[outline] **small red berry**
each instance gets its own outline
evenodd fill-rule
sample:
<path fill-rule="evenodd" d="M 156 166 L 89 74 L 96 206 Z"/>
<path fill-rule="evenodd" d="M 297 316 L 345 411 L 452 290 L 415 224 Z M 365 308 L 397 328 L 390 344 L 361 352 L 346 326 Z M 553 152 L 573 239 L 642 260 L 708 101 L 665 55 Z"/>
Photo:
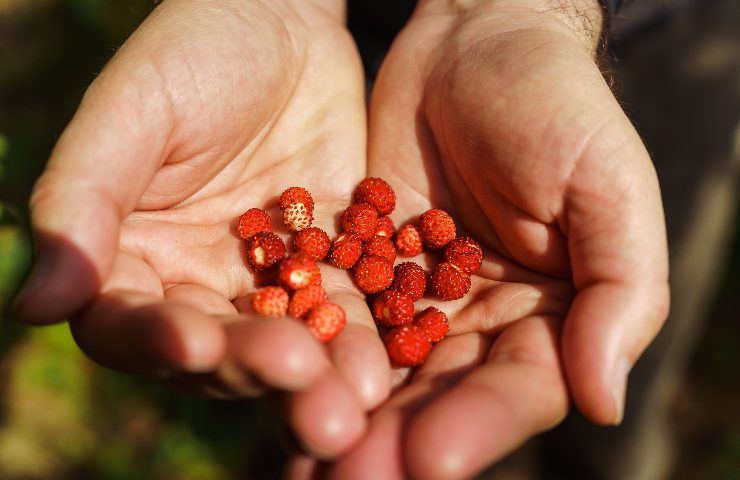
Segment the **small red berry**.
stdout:
<path fill-rule="evenodd" d="M 311 195 L 305 188 L 299 187 L 290 187 L 281 193 L 278 203 L 281 210 L 286 210 L 291 205 L 297 203 L 302 203 L 308 212 L 312 214 L 314 209 L 314 201 Z"/>
<path fill-rule="evenodd" d="M 456 265 L 469 274 L 473 274 L 478 271 L 482 263 L 483 256 L 481 247 L 476 241 L 469 237 L 458 237 L 445 246 L 444 255 L 446 260 Z"/>
<path fill-rule="evenodd" d="M 329 257 L 332 264 L 337 268 L 346 269 L 350 268 L 356 264 L 362 254 L 363 245 L 361 240 L 357 235 L 344 233 L 335 239 L 331 247 L 331 251 Z"/>
<path fill-rule="evenodd" d="M 442 300 L 453 300 L 461 298 L 468 292 L 471 286 L 471 280 L 470 276 L 454 264 L 449 262 L 442 262 L 433 269 L 431 276 L 431 288 L 435 295 Z"/>
<path fill-rule="evenodd" d="M 420 224 L 421 236 L 424 244 L 430 248 L 437 249 L 443 247 L 450 242 L 456 237 L 456 227 L 454 221 L 450 215 L 443 210 L 437 209 L 431 209 L 422 214 L 420 218 Z"/>
<path fill-rule="evenodd" d="M 449 331 L 449 323 L 446 315 L 435 307 L 429 307 L 417 315 L 414 322 L 424 333 L 431 343 L 436 343 L 444 339 Z"/>
<path fill-rule="evenodd" d="M 408 295 L 415 301 L 423 297 L 426 290 L 427 279 L 424 269 L 419 265 L 413 262 L 404 262 L 399 264 L 395 267 L 394 278 L 392 288 Z"/>
<path fill-rule="evenodd" d="M 412 257 L 421 253 L 423 249 L 422 240 L 420 233 L 416 226 L 412 225 L 406 225 L 398 230 L 395 243 L 399 254 L 406 257 Z"/>
<path fill-rule="evenodd" d="M 394 272 L 392 263 L 382 257 L 371 255 L 369 256 L 363 256 L 356 264 L 354 270 L 354 279 L 357 286 L 365 293 L 377 293 L 387 289 L 392 284 Z"/>
<path fill-rule="evenodd" d="M 377 210 L 380 215 L 386 215 L 392 212 L 395 207 L 395 201 L 396 197 L 394 191 L 388 183 L 379 178 L 366 178 L 361 181 L 356 190 L 354 196 L 354 203 L 367 203 Z"/>
<path fill-rule="evenodd" d="M 423 364 L 431 351 L 432 345 L 422 330 L 415 325 L 404 325 L 396 327 L 389 331 L 385 338 L 385 344 L 388 355 L 393 366 L 398 367 L 414 367 Z"/>
<path fill-rule="evenodd" d="M 342 227 L 345 232 L 357 234 L 363 241 L 369 240 L 375 233 L 377 227 L 378 215 L 377 211 L 371 206 L 364 203 L 350 205 L 344 212 L 341 219 Z"/>
<path fill-rule="evenodd" d="M 289 315 L 296 318 L 303 318 L 311 309 L 328 301 L 328 296 L 322 287 L 317 285 L 310 285 L 306 287 L 296 290 L 290 299 L 287 310 Z"/>
<path fill-rule="evenodd" d="M 339 306 L 330 302 L 326 302 L 311 309 L 306 317 L 306 323 L 309 328 L 316 338 L 322 342 L 327 342 L 338 336 L 344 328 L 346 321 L 345 311 Z"/>
<path fill-rule="evenodd" d="M 261 316 L 271 316 L 276 317 L 283 316 L 287 313 L 289 298 L 288 294 L 282 287 L 269 286 L 261 289 L 256 292 L 252 299 L 252 306 L 255 312 Z"/>
<path fill-rule="evenodd" d="M 413 320 L 414 312 L 414 301 L 409 295 L 393 290 L 386 290 L 378 295 L 373 302 L 373 316 L 378 323 L 384 326 L 395 326 L 409 323 Z"/>
<path fill-rule="evenodd" d="M 294 232 L 299 232 L 310 227 L 313 220 L 312 212 L 306 208 L 305 204 L 301 203 L 293 203 L 283 211 L 283 220 L 288 229 Z"/>
<path fill-rule="evenodd" d="M 376 255 L 384 258 L 393 263 L 396 257 L 396 250 L 394 245 L 390 238 L 376 235 L 366 242 L 363 249 L 364 255 Z"/>
<path fill-rule="evenodd" d="M 294 249 L 305 253 L 310 257 L 317 261 L 323 260 L 327 256 L 330 246 L 330 241 L 326 232 L 317 227 L 311 227 L 297 233 L 294 238 L 293 243 Z"/>
<path fill-rule="evenodd" d="M 257 208 L 252 208 L 243 213 L 239 219 L 238 230 L 239 235 L 246 240 L 247 240 L 256 234 L 262 232 L 273 232 L 270 217 L 264 210 Z"/>
<path fill-rule="evenodd" d="M 387 216 L 383 216 L 378 218 L 377 227 L 374 235 L 389 237 L 387 238 L 392 238 L 395 233 L 395 227 L 392 220 Z"/>
<path fill-rule="evenodd" d="M 269 232 L 261 232 L 252 236 L 247 242 L 247 259 L 249 263 L 256 272 L 260 273 L 272 270 L 286 255 L 286 249 L 282 239 L 273 233 Z"/>
<path fill-rule="evenodd" d="M 320 279 L 320 271 L 315 260 L 302 252 L 298 252 L 284 259 L 280 264 L 278 274 L 278 281 L 284 287 L 290 290 L 297 290 L 315 284 L 317 277 Z"/>

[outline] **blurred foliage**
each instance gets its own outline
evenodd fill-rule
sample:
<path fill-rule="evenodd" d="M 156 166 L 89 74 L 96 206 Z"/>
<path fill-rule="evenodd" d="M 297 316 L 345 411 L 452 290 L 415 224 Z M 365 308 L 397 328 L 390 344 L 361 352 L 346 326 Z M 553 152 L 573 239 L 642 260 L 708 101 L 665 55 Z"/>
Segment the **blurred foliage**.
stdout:
<path fill-rule="evenodd" d="M 5 365 L 12 367 L 3 377 L 3 420 L 0 426 L 0 478 L 48 479 L 52 478 L 157 479 L 209 480 L 241 478 L 273 478 L 281 461 L 271 417 L 250 403 L 206 401 L 182 396 L 152 381 L 123 376 L 95 367 L 80 354 L 65 325 L 30 331 L 24 341 L 5 352 Z"/>
<path fill-rule="evenodd" d="M 30 257 L 29 244 L 27 237 L 21 229 L 11 224 L 4 224 L 0 223 L 0 305 L 6 304 L 13 291 L 19 275 L 26 267 L 29 262 Z M 10 216 L 10 210 L 4 209 L 0 214 L 0 218 L 6 216 Z"/>
<path fill-rule="evenodd" d="M 116 374 L 93 365 L 77 349 L 66 326 L 26 330 L 4 316 L 0 317 L 0 479 L 162 479 L 195 480 L 275 478 L 284 459 L 276 437 L 276 420 L 251 402 L 218 402 L 188 398 L 155 381 Z M 31 251 L 26 205 L 33 182 L 42 169 L 56 138 L 72 115 L 85 88 L 126 37 L 154 6 L 154 0 L 0 0 L 0 307 L 4 307 L 30 265 Z M 740 387 L 737 381 L 740 328 L 731 312 L 740 307 L 736 297 L 740 287 L 740 257 L 736 255 L 721 305 L 725 320 L 711 326 L 691 373 L 685 395 L 693 400 L 682 412 L 681 420 L 694 424 L 683 432 L 681 465 L 696 465 L 696 469 L 687 468 L 684 478 L 740 479 Z"/>

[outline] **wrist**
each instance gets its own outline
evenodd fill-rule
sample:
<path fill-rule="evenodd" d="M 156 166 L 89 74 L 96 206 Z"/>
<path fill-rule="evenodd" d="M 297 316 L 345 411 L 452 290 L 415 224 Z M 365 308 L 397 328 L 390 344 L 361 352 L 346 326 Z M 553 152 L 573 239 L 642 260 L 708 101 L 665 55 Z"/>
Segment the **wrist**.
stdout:
<path fill-rule="evenodd" d="M 593 56 L 598 49 L 604 21 L 604 10 L 599 0 L 419 0 L 417 12 L 423 15 L 429 14 L 480 21 L 483 17 L 493 18 L 497 24 L 496 30 L 517 30 L 533 28 L 552 29 L 561 29 L 577 39 Z"/>

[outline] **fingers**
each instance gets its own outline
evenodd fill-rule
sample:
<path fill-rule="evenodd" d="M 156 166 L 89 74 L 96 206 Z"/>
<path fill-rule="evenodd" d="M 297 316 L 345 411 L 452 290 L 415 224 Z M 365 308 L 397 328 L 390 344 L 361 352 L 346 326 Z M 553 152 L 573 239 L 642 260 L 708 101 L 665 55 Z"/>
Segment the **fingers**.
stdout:
<path fill-rule="evenodd" d="M 328 369 L 329 363 L 324 349 L 311 335 L 303 325 L 289 319 L 250 318 L 238 315 L 234 305 L 216 292 L 200 285 L 176 285 L 163 292 L 156 275 L 148 265 L 138 258 L 123 252 L 118 257 L 115 268 L 99 297 L 81 316 L 71 321 L 72 330 L 81 348 L 99 363 L 118 370 L 148 374 L 165 372 L 176 377 L 177 386 L 221 397 L 253 396 L 259 394 L 269 387 L 290 390 L 304 389 L 316 382 Z"/>
<path fill-rule="evenodd" d="M 572 297 L 572 288 L 564 282 L 550 282 L 546 284 L 532 284 L 499 282 L 484 280 L 474 277 L 470 293 L 463 299 L 445 302 L 423 299 L 418 303 L 419 311 L 430 305 L 440 309 L 450 317 L 450 335 L 473 332 L 491 334 L 501 331 L 512 323 L 524 318 L 536 315 L 543 315 L 563 317 L 567 314 Z"/>
<path fill-rule="evenodd" d="M 396 395 L 372 417 L 367 434 L 354 450 L 328 469 L 328 478 L 389 478 L 459 479 L 469 478 L 537 433 L 552 427 L 566 415 L 568 406 L 566 386 L 560 369 L 557 345 L 559 330 L 559 320 L 543 317 L 530 317 L 514 324 L 503 332 L 490 350 L 487 361 L 481 365 L 489 348 L 484 338 L 476 334 L 466 334 L 447 338 L 434 349 L 427 362 L 417 373 L 413 381 Z"/>
<path fill-rule="evenodd" d="M 174 286 L 165 290 L 164 295 L 167 300 L 191 306 L 196 309 L 204 313 L 216 316 L 224 316 L 222 315 L 234 316 L 238 313 L 233 303 L 221 294 L 201 285 L 191 284 L 183 284 Z"/>
<path fill-rule="evenodd" d="M 177 383 L 187 389 L 223 398 L 260 395 L 270 388 L 292 391 L 308 389 L 329 370 L 329 362 L 323 349 L 303 326 L 290 319 L 261 319 L 249 320 L 244 317 L 215 317 L 187 305 L 163 301 L 141 293 L 119 290 L 114 290 L 101 295 L 81 316 L 70 321 L 72 332 L 79 346 L 94 360 L 103 365 L 120 371 L 143 374 L 164 374 L 177 377 Z"/>
<path fill-rule="evenodd" d="M 387 398 L 391 388 L 390 365 L 385 348 L 379 336 L 365 299 L 346 286 L 339 287 L 338 277 L 348 275 L 343 271 L 324 269 L 325 284 L 328 289 L 335 292 L 330 295 L 330 300 L 338 304 L 345 310 L 347 323 L 341 334 L 328 344 L 331 359 L 336 369 L 365 409 L 369 410 L 375 407 Z"/>
<path fill-rule="evenodd" d="M 302 323 L 289 317 L 272 318 L 255 316 L 251 308 L 250 297 L 241 297 L 234 300 L 235 307 L 242 315 L 235 317 L 221 317 L 228 340 L 228 354 L 223 364 L 214 374 L 218 382 L 237 396 L 254 396 L 264 393 L 267 386 L 288 391 L 299 391 L 311 387 L 330 370 L 330 362 L 323 345 L 319 343 Z"/>
<path fill-rule="evenodd" d="M 311 388 L 291 395 L 289 401 L 289 422 L 305 451 L 315 458 L 326 460 L 332 459 L 346 452 L 356 444 L 364 434 L 366 427 L 365 410 L 344 380 L 338 374 L 332 373 L 325 376 Z"/>
<path fill-rule="evenodd" d="M 70 320 L 72 332 L 81 348 L 97 362 L 114 369 L 130 372 L 154 374 L 167 372 L 174 373 L 185 371 L 207 371 L 216 367 L 224 353 L 225 341 L 223 330 L 219 322 L 201 309 L 193 309 L 184 304 L 167 303 L 163 299 L 162 285 L 150 266 L 140 259 L 124 252 L 119 252 L 114 269 L 96 300 L 79 316 Z"/>
<path fill-rule="evenodd" d="M 226 361 L 231 367 L 220 369 L 220 375 L 226 375 L 227 383 L 238 384 L 234 374 L 246 370 L 265 384 L 293 393 L 287 396 L 288 420 L 303 449 L 318 459 L 331 459 L 345 452 L 359 440 L 366 427 L 365 412 L 387 397 L 389 387 L 389 368 L 385 351 L 375 332 L 367 324 L 372 322 L 367 307 L 357 294 L 339 290 L 329 298 L 343 307 L 347 316 L 347 325 L 340 335 L 324 347 L 316 341 L 301 321 L 285 318 L 256 319 L 247 323 L 227 325 L 231 351 L 240 351 L 239 361 Z M 334 291 L 331 274 L 325 279 L 327 288 Z M 332 370 L 326 354 L 327 350 L 335 366 Z M 246 311 L 250 308 L 241 301 L 237 304 Z M 252 395 L 262 392 L 250 391 Z M 241 383 L 249 384 L 248 379 Z"/>
<path fill-rule="evenodd" d="M 320 478 L 320 466 L 317 460 L 308 455 L 302 454 L 294 454 L 289 460 L 282 475 L 283 480 L 316 480 Z"/>
<path fill-rule="evenodd" d="M 555 319 L 532 317 L 517 323 L 503 332 L 492 348 L 488 361 L 465 377 L 457 384 L 434 399 L 409 421 L 407 434 L 404 440 L 405 460 L 413 478 L 436 479 L 468 479 L 536 434 L 554 426 L 564 418 L 568 410 L 567 391 L 560 369 L 558 354 L 559 322 Z"/>
<path fill-rule="evenodd" d="M 348 454 L 327 469 L 327 477 L 334 479 L 350 478 L 359 480 L 381 478 L 391 480 L 408 478 L 403 460 L 404 446 L 403 438 L 405 425 L 414 412 L 438 392 L 447 388 L 471 369 L 482 362 L 490 347 L 484 337 L 476 334 L 467 334 L 448 338 L 436 346 L 425 364 L 411 383 L 400 390 L 382 407 L 371 417 L 369 428 L 361 443 Z"/>
<path fill-rule="evenodd" d="M 220 364 L 226 349 L 226 340 L 222 326 L 211 317 L 189 307 L 173 303 L 169 304 L 149 295 L 126 290 L 112 290 L 100 296 L 80 316 L 69 320 L 72 333 L 80 348 L 94 360 L 107 367 L 126 372 L 149 374 L 170 373 L 186 371 L 197 372 L 212 370 Z"/>
<path fill-rule="evenodd" d="M 229 353 L 220 372 L 224 377 L 237 381 L 238 372 L 245 372 L 256 377 L 265 384 L 278 389 L 290 391 L 299 391 L 309 388 L 328 372 L 330 364 L 323 348 L 305 327 L 295 320 L 286 318 L 257 318 L 248 320 L 232 322 L 225 325 Z"/>

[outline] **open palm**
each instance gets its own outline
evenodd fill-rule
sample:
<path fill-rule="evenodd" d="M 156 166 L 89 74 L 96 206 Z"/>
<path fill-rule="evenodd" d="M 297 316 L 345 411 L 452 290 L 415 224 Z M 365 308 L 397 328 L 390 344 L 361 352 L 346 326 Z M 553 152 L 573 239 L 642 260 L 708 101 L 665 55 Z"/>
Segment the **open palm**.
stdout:
<path fill-rule="evenodd" d="M 128 372 L 165 374 L 184 387 L 224 398 L 264 393 L 269 387 L 299 393 L 289 398 L 289 417 L 307 447 L 320 456 L 330 456 L 356 440 L 364 425 L 363 412 L 385 398 L 389 388 L 388 363 L 367 307 L 345 272 L 326 268 L 323 287 L 347 312 L 349 325 L 326 351 L 301 324 L 289 319 L 259 319 L 250 314 L 245 296 L 255 290 L 255 278 L 245 261 L 244 243 L 236 233 L 236 218 L 250 207 L 270 208 L 282 190 L 296 184 L 310 189 L 316 201 L 315 224 L 334 235 L 337 213 L 347 205 L 353 188 L 366 173 L 364 88 L 360 62 L 350 36 L 342 26 L 340 14 L 313 3 L 169 0 L 159 7 L 126 43 L 89 90 L 79 110 L 60 141 L 31 201 L 41 251 L 56 251 L 52 273 L 40 288 L 32 278 L 19 311 L 38 323 L 59 320 L 88 305 L 70 324 L 82 349 L 101 364 Z M 273 211 L 274 226 L 280 234 L 281 218 Z"/>
<path fill-rule="evenodd" d="M 665 319 L 667 300 L 665 236 L 657 181 L 645 149 L 608 89 L 592 59 L 593 39 L 578 37 L 557 12 L 531 7 L 530 2 L 481 2 L 463 13 L 445 11 L 444 2 L 423 2 L 388 54 L 373 92 L 369 131 L 369 174 L 384 177 L 397 189 L 399 210 L 393 214 L 398 222 L 408 221 L 431 206 L 448 209 L 461 227 L 482 243 L 486 254 L 482 269 L 474 276 L 470 295 L 456 302 L 440 302 L 436 306 L 449 314 L 452 336 L 437 344 L 426 363 L 372 417 L 368 433 L 359 447 L 324 472 L 332 478 L 468 478 L 533 435 L 557 424 L 567 413 L 569 392 L 586 416 L 599 423 L 619 423 L 627 371 Z M 290 472 L 295 479 L 312 468 L 309 459 L 296 459 Z"/>

